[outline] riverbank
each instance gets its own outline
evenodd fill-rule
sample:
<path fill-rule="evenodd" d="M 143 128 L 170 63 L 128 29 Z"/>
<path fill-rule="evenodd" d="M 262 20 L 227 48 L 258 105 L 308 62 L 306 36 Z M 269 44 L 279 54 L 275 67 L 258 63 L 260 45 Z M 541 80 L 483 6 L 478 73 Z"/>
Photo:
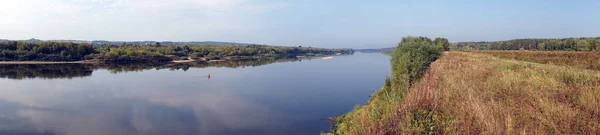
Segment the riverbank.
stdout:
<path fill-rule="evenodd" d="M 401 134 L 405 133 L 399 124 L 410 123 L 406 118 L 413 115 L 399 115 L 399 111 L 403 111 L 401 103 L 405 103 L 406 96 L 410 94 L 411 90 L 414 86 L 418 86 L 421 79 L 430 77 L 426 73 L 428 68 L 432 62 L 436 61 L 441 56 L 443 51 L 440 46 L 433 44 L 432 40 L 426 37 L 404 37 L 392 55 L 391 62 L 391 76 L 387 77 L 383 87 L 372 95 L 370 100 L 363 106 L 358 105 L 351 111 L 341 116 L 335 118 L 334 124 L 332 127 L 331 134 L 339 135 L 388 134 Z"/>
<path fill-rule="evenodd" d="M 318 56 L 342 54 L 351 54 L 355 52 L 351 49 L 336 49 L 309 47 L 254 45 L 237 46 L 233 45 L 227 46 L 186 46 L 164 45 L 109 45 L 95 46 L 85 43 L 59 42 L 32 42 L 11 41 L 7 42 L 0 42 L 0 50 L 3 52 L 0 56 L 0 61 L 7 61 L 6 64 L 51 64 L 82 63 L 80 62 L 73 62 L 79 60 L 93 60 L 102 63 L 147 63 L 172 62 L 178 63 L 193 62 L 189 58 L 207 58 L 201 61 L 216 60 L 222 59 L 225 60 L 236 60 L 255 59 L 265 57 L 283 57 L 306 56 Z"/>
<path fill-rule="evenodd" d="M 199 62 L 216 62 L 227 61 L 225 60 L 207 60 L 209 61 L 199 60 L 190 59 L 186 60 L 175 60 L 171 62 L 174 63 L 184 63 Z"/>
<path fill-rule="evenodd" d="M 535 63 L 517 60 L 500 58 L 490 55 L 468 52 L 453 52 L 446 53 L 439 59 L 432 64 L 421 79 L 404 92 L 391 89 L 389 82 L 373 95 L 367 104 L 355 107 L 353 111 L 335 118 L 336 123 L 331 134 L 438 134 L 585 134 L 600 134 L 600 128 L 600 71 L 551 64 Z M 527 55 L 533 53 L 522 52 Z"/>
<path fill-rule="evenodd" d="M 99 64 L 99 62 L 89 61 L 0 61 L 0 65 L 25 65 L 32 64 L 30 65 L 39 64 Z M 170 62 L 172 63 L 184 63 L 197 62 L 201 62 L 191 59 L 187 59 L 189 60 L 174 60 Z M 226 61 L 224 60 L 210 60 L 208 61 L 205 62 L 215 62 Z"/>
<path fill-rule="evenodd" d="M 30 65 L 39 64 L 111 64 L 109 63 L 104 63 L 100 62 L 97 60 L 87 60 L 83 61 L 0 61 L 0 65 L 23 65 L 32 64 Z M 215 60 L 205 60 L 199 59 L 201 60 L 197 60 L 190 58 L 186 59 L 188 60 L 174 60 L 166 63 L 183 63 L 202 62 L 206 62 L 210 63 L 215 62 L 232 61 L 236 61 L 245 60 L 247 59 L 233 60 L 221 60 L 223 59 Z M 138 63 L 134 62 L 132 63 L 139 64 L 145 64 L 144 62 Z M 306 57 L 301 57 L 303 58 L 298 58 L 296 59 L 301 59 Z M 262 59 L 260 58 L 254 58 L 257 59 Z M 277 59 L 279 58 L 274 58 Z"/>
<path fill-rule="evenodd" d="M 195 60 L 190 57 L 189 56 L 187 60 L 174 60 L 171 62 L 176 63 L 185 63 L 197 61 Z"/>
<path fill-rule="evenodd" d="M 0 64 L 92 64 L 96 62 L 84 61 L 0 61 Z"/>
<path fill-rule="evenodd" d="M 285 57 L 254 57 L 236 58 L 230 58 L 214 60 L 206 60 L 206 58 L 202 58 L 194 59 L 190 57 L 189 57 L 185 60 L 173 60 L 172 63 L 182 63 L 201 62 L 213 62 L 232 61 L 250 60 L 267 59 L 276 59 L 287 58 Z M 321 58 L 325 60 L 331 59 L 335 57 L 333 56 L 343 56 L 339 54 L 335 55 L 331 55 L 317 56 L 296 56 L 292 58 L 301 59 L 311 59 L 316 57 L 317 58 Z"/>

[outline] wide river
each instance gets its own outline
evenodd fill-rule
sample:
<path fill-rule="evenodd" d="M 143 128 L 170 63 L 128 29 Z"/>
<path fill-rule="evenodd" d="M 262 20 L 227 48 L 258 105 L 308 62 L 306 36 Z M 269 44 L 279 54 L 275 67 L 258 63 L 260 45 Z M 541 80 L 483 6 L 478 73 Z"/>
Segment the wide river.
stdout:
<path fill-rule="evenodd" d="M 349 111 L 356 105 L 366 103 L 371 93 L 381 87 L 389 73 L 389 56 L 376 53 L 357 53 L 353 55 L 339 56 L 326 60 L 320 58 L 227 62 L 164 66 L 120 65 L 98 66 L 71 64 L 67 65 L 0 65 L 0 134 L 43 134 L 90 135 L 130 135 L 141 134 L 164 135 L 178 135 L 195 134 L 218 135 L 315 134 L 329 131 L 331 122 L 324 118 L 331 116 L 337 116 Z"/>

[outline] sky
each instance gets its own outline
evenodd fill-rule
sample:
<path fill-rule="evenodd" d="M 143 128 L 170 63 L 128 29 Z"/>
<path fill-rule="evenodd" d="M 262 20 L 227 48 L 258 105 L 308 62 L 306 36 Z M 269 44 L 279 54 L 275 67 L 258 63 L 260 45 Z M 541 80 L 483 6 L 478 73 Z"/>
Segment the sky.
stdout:
<path fill-rule="evenodd" d="M 33 38 L 45 40 L 58 39 L 132 41 L 150 40 L 155 41 L 221 41 L 278 45 L 297 45 L 336 48 L 379 48 L 395 46 L 403 36 L 447 37 L 451 42 L 472 41 L 493 41 L 523 38 L 600 37 L 600 1 L 594 0 L 503 0 L 499 1 L 483 0 L 307 0 L 0 0 L 0 39 L 19 40 Z"/>

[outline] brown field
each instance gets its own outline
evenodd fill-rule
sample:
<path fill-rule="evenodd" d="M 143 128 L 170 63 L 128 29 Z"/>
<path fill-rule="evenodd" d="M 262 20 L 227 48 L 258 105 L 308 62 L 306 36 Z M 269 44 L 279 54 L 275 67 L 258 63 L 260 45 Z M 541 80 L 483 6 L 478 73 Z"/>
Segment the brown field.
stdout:
<path fill-rule="evenodd" d="M 337 124 L 329 134 L 359 135 L 372 134 L 518 134 L 600 134 L 600 72 L 582 64 L 599 55 L 594 53 L 564 52 L 549 52 L 485 51 L 483 52 L 452 52 L 446 53 L 439 59 L 431 65 L 421 81 L 409 89 L 404 98 L 394 98 L 396 91 L 391 91 L 385 86 L 374 94 L 366 105 L 358 106 L 352 111 L 337 118 Z M 494 57 L 499 55 L 505 58 Z M 535 61 L 540 63 L 526 62 Z"/>
<path fill-rule="evenodd" d="M 596 70 L 600 70 L 600 52 L 594 51 L 584 51 L 580 52 L 572 51 L 468 51 L 472 53 L 485 54 L 496 56 L 502 58 L 520 60 L 539 63 L 566 66 Z"/>

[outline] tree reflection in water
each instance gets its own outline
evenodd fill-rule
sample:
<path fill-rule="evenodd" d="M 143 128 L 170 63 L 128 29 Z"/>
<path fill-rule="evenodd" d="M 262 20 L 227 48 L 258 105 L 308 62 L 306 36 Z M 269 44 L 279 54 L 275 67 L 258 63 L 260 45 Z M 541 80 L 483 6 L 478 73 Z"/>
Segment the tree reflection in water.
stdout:
<path fill-rule="evenodd" d="M 167 69 L 173 71 L 179 70 L 186 71 L 192 68 L 205 68 L 212 67 L 235 68 L 239 68 L 261 66 L 281 62 L 289 62 L 302 61 L 302 59 L 296 58 L 263 58 L 261 59 L 250 60 L 228 61 L 200 62 L 182 63 L 162 63 L 130 64 L 38 64 L 16 65 L 0 65 L 0 78 L 15 79 L 17 80 L 39 78 L 46 79 L 62 79 L 81 78 L 91 76 L 94 70 L 105 69 L 115 74 L 129 72 L 136 72 L 155 69 L 156 70 L 160 70 Z M 309 60 L 311 58 L 303 58 Z M 211 76 L 207 76 L 209 80 Z"/>

